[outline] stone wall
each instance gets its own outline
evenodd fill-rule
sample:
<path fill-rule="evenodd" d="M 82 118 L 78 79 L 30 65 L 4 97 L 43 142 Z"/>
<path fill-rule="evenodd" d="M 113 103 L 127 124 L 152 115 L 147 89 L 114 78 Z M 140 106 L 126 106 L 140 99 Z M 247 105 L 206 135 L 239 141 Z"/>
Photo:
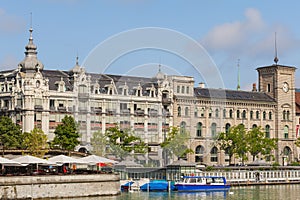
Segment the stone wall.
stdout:
<path fill-rule="evenodd" d="M 6 176 L 0 177 L 0 199 L 34 199 L 59 198 L 82 197 L 103 196 L 120 195 L 120 183 L 118 174 L 92 174 L 90 175 L 60 175 L 38 176 Z"/>

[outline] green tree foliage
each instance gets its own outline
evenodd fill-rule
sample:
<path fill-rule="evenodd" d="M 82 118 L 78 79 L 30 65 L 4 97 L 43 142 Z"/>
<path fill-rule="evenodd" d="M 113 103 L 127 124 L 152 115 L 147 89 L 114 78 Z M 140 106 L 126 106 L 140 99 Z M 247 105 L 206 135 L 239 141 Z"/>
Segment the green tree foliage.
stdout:
<path fill-rule="evenodd" d="M 22 142 L 22 132 L 19 126 L 13 123 L 11 119 L 9 117 L 5 116 L 1 116 L 0 119 L 0 139 L 3 146 L 3 148 L 21 148 Z"/>
<path fill-rule="evenodd" d="M 260 127 L 251 129 L 247 132 L 243 124 L 239 124 L 241 125 L 234 126 L 229 129 L 228 132 L 223 132 L 219 133 L 219 136 L 217 140 L 219 147 L 227 152 L 229 156 L 229 164 L 231 164 L 231 159 L 235 154 L 239 158 L 241 158 L 243 163 L 247 159 L 247 155 L 248 151 L 253 157 L 253 161 L 258 154 L 266 156 L 270 156 L 272 152 L 277 146 L 277 139 L 266 138 L 264 132 L 262 132 Z"/>
<path fill-rule="evenodd" d="M 132 131 L 128 130 L 121 130 L 119 126 L 116 125 L 115 127 L 108 128 L 105 133 L 109 143 L 111 152 L 112 153 L 118 156 L 122 159 L 123 159 L 131 153 L 146 153 L 148 148 L 148 146 L 143 142 L 141 138 L 135 135 Z"/>
<path fill-rule="evenodd" d="M 41 158 L 48 152 L 49 148 L 49 146 L 47 142 L 47 136 L 41 129 L 35 128 L 29 133 L 25 132 L 23 136 L 23 144 L 28 151 L 29 149 L 30 154 Z"/>
<path fill-rule="evenodd" d="M 244 126 L 243 125 L 240 125 L 236 126 L 230 127 L 228 131 L 219 133 L 219 137 L 217 138 L 217 142 L 221 149 L 225 150 L 226 152 L 229 156 L 229 164 L 231 164 L 232 157 L 241 150 L 239 146 L 241 145 L 240 143 L 242 140 L 242 134 L 240 134 L 240 130 L 241 132 L 244 128 Z"/>
<path fill-rule="evenodd" d="M 252 129 L 248 131 L 246 140 L 248 145 L 247 144 L 247 148 L 249 152 L 252 156 L 253 157 L 252 160 L 254 161 L 256 156 L 259 154 L 266 156 L 270 156 L 273 149 L 277 148 L 277 142 L 278 140 L 274 138 L 273 139 L 265 137 L 265 133 L 261 131 L 261 127 L 255 127 L 257 128 L 252 128 Z"/>
<path fill-rule="evenodd" d="M 92 152 L 94 154 L 100 156 L 104 156 L 106 152 L 106 146 L 108 145 L 109 141 L 108 142 L 108 137 L 100 131 L 97 131 L 93 133 L 93 137 L 91 138 Z"/>
<path fill-rule="evenodd" d="M 62 124 L 59 124 L 56 128 L 54 132 L 55 136 L 54 139 L 51 144 L 53 148 L 57 148 L 57 147 L 61 149 L 70 151 L 74 150 L 75 147 L 80 144 L 79 140 L 78 140 L 80 136 L 78 130 L 78 126 L 76 122 L 72 116 L 68 116 L 66 115 L 62 120 Z"/>
<path fill-rule="evenodd" d="M 177 158 L 184 157 L 189 153 L 193 153 L 193 151 L 191 149 L 187 147 L 187 143 L 190 137 L 189 133 L 186 130 L 182 129 L 181 130 L 177 127 L 170 127 L 170 128 L 167 134 L 165 141 L 161 143 L 161 147 L 168 152 L 169 156 L 175 155 Z"/>

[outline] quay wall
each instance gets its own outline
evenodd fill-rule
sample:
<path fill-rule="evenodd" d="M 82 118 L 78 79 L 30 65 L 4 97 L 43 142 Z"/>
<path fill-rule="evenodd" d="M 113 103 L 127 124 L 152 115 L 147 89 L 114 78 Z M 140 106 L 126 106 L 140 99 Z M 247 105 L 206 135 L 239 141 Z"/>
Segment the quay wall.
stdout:
<path fill-rule="evenodd" d="M 34 176 L 6 176 L 0 177 L 0 199 L 47 199 L 81 197 L 104 196 L 120 195 L 120 181 L 119 174 L 89 174 L 87 175 L 56 175 Z"/>

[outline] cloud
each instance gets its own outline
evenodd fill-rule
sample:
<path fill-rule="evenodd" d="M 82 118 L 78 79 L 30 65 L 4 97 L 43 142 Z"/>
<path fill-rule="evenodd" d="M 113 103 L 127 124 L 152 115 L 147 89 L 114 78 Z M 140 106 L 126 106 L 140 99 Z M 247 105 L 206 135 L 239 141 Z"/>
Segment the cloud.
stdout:
<path fill-rule="evenodd" d="M 23 32 L 25 25 L 26 24 L 24 19 L 20 17 L 6 13 L 4 9 L 0 8 L 0 32 L 3 33 L 16 33 Z"/>
<path fill-rule="evenodd" d="M 218 51 L 234 49 L 239 49 L 241 45 L 245 43 L 250 35 L 260 32 L 265 27 L 264 22 L 258 10 L 250 8 L 245 11 L 245 21 L 238 21 L 226 23 L 215 27 L 210 31 L 207 34 L 203 39 L 202 42 L 209 50 L 214 50 Z"/>

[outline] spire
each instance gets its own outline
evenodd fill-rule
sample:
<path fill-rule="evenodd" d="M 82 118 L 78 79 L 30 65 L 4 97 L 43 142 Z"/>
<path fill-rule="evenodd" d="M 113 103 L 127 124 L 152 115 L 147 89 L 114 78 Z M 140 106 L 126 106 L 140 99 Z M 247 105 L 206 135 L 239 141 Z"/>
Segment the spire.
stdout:
<path fill-rule="evenodd" d="M 276 31 L 275 34 L 275 54 L 274 61 L 276 65 L 277 65 L 277 64 L 279 60 L 277 56 L 277 43 L 276 39 L 277 41 L 276 36 Z"/>
<path fill-rule="evenodd" d="M 76 58 L 76 62 L 75 66 L 70 70 L 74 73 L 80 73 L 81 69 L 80 64 L 79 66 L 79 61 L 78 52 L 77 54 Z"/>
<path fill-rule="evenodd" d="M 22 69 L 20 70 L 24 72 L 27 71 L 37 71 L 37 69 L 42 70 L 43 70 L 44 67 L 42 63 L 38 60 L 37 55 L 37 47 L 33 42 L 33 36 L 32 31 L 33 33 L 32 22 L 32 13 L 31 15 L 31 23 L 29 31 L 30 32 L 29 41 L 28 43 L 25 47 L 26 51 L 24 52 L 25 54 L 25 58 L 20 62 L 18 66 Z"/>
<path fill-rule="evenodd" d="M 165 75 L 162 71 L 161 73 L 161 64 L 159 64 L 158 68 L 159 66 L 158 72 L 155 77 L 159 80 L 160 80 L 164 79 Z"/>
<path fill-rule="evenodd" d="M 237 86 L 237 90 L 240 90 L 240 68 L 239 70 L 240 66 L 240 63 L 239 65 L 240 59 L 238 59 L 237 68 L 238 68 L 237 79 L 237 83 L 238 81 Z"/>

